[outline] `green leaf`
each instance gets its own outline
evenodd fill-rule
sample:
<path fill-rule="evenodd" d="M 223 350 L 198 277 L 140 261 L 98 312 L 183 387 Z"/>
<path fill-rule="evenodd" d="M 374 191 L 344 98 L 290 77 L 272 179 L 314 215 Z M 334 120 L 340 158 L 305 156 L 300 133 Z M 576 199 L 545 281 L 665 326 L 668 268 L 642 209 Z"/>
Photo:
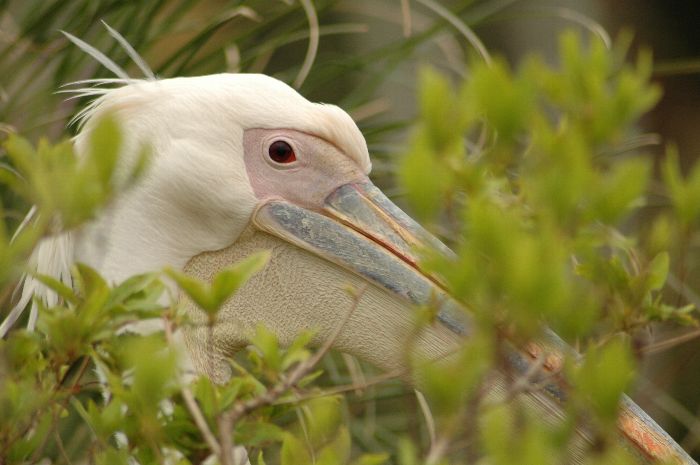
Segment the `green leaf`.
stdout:
<path fill-rule="evenodd" d="M 281 465 L 288 465 L 311 464 L 312 462 L 309 452 L 303 442 L 290 433 L 286 433 L 285 432 L 281 450 Z"/>
<path fill-rule="evenodd" d="M 112 178 L 117 162 L 122 140 L 120 127 L 114 115 L 107 114 L 101 117 L 90 133 L 90 137 L 88 145 L 88 154 L 86 162 L 86 170 L 88 170 L 88 175 L 93 176 L 104 186 L 108 186 L 111 182 Z"/>
<path fill-rule="evenodd" d="M 108 306 L 120 305 L 137 294 L 151 290 L 162 289 L 162 287 L 153 287 L 154 283 L 159 279 L 158 273 L 147 273 L 130 277 L 124 281 L 111 291 L 109 302 Z"/>
<path fill-rule="evenodd" d="M 270 258 L 271 251 L 265 250 L 253 254 L 238 262 L 218 272 L 214 278 L 211 286 L 212 302 L 218 308 L 251 277 L 265 267 Z"/>
<path fill-rule="evenodd" d="M 411 440 L 405 437 L 401 437 L 397 445 L 397 449 L 398 461 L 399 465 L 419 465 L 418 452 L 415 443 Z"/>
<path fill-rule="evenodd" d="M 293 340 L 293 341 L 285 351 L 283 357 L 281 365 L 281 369 L 286 370 L 295 364 L 300 363 L 308 359 L 311 353 L 307 348 L 316 332 L 314 331 L 304 331 Z"/>
<path fill-rule="evenodd" d="M 617 337 L 604 347 L 589 350 L 582 365 L 574 371 L 572 381 L 581 393 L 585 395 L 593 410 L 605 425 L 612 427 L 616 421 L 619 402 L 623 393 L 629 386 L 634 377 L 634 361 L 629 348 L 621 339 Z"/>
<path fill-rule="evenodd" d="M 364 454 L 356 460 L 350 465 L 381 465 L 386 463 L 389 459 L 389 455 L 385 453 L 375 453 L 373 454 Z"/>
<path fill-rule="evenodd" d="M 433 363 L 418 359 L 415 369 L 419 387 L 430 403 L 431 408 L 437 417 L 448 418 L 459 413 L 461 405 L 473 396 L 486 375 L 491 370 L 492 356 L 492 342 L 483 334 L 473 336 L 462 348 L 457 355 L 439 363 Z"/>
<path fill-rule="evenodd" d="M 188 297 L 212 318 L 216 315 L 221 306 L 244 283 L 254 274 L 263 269 L 270 257 L 270 251 L 261 251 L 251 255 L 240 261 L 222 270 L 215 275 L 210 285 L 202 281 L 171 268 L 166 268 L 165 273 L 175 281 Z"/>
<path fill-rule="evenodd" d="M 244 421 L 236 427 L 236 443 L 244 444 L 248 447 L 263 447 L 272 443 L 284 440 L 284 430 L 275 424 L 263 421 Z"/>
<path fill-rule="evenodd" d="M 50 276 L 41 274 L 34 274 L 33 277 L 46 286 L 55 292 L 59 295 L 59 297 L 72 304 L 76 304 L 78 300 L 74 290 L 60 281 Z"/>
<path fill-rule="evenodd" d="M 466 81 L 464 93 L 467 105 L 471 105 L 476 113 L 484 117 L 497 133 L 498 143 L 507 144 L 512 144 L 532 120 L 535 98 L 533 82 L 513 75 L 506 62 L 502 60 L 495 60 L 491 65 L 482 62 L 476 66 L 470 79 Z"/>
<path fill-rule="evenodd" d="M 122 448 L 116 449 L 110 446 L 103 451 L 98 452 L 96 455 L 96 463 L 99 465 L 127 465 L 133 462 L 133 457 L 126 449 Z"/>
<path fill-rule="evenodd" d="M 155 420 L 159 402 L 173 392 L 177 386 L 174 382 L 177 365 L 176 360 L 176 354 L 168 348 L 164 340 L 157 335 L 135 338 L 129 342 L 126 351 L 128 366 L 133 367 L 133 378 L 132 387 L 134 403 L 131 408 L 155 415 L 149 419 L 145 414 L 147 421 Z"/>
<path fill-rule="evenodd" d="M 654 290 L 659 290 L 664 286 L 669 272 L 670 260 L 668 252 L 659 252 L 650 263 L 648 267 L 648 284 L 649 290 L 656 291 Z"/>
<path fill-rule="evenodd" d="M 649 160 L 640 158 L 633 158 L 617 162 L 600 182 L 600 186 L 596 191 L 598 195 L 594 202 L 597 216 L 605 222 L 612 223 L 617 221 L 634 206 L 639 206 L 648 183 L 651 171 Z"/>
<path fill-rule="evenodd" d="M 435 150 L 430 144 L 424 132 L 418 132 L 412 139 L 410 151 L 406 155 L 399 166 L 398 177 L 399 184 L 406 192 L 409 200 L 418 218 L 425 220 L 433 219 L 438 211 L 437 206 L 441 204 L 447 192 L 450 176 L 450 172 L 445 165 L 439 160 L 439 156 Z"/>
<path fill-rule="evenodd" d="M 82 292 L 84 297 L 86 297 L 94 293 L 99 292 L 109 291 L 109 287 L 107 283 L 97 271 L 91 267 L 82 263 L 76 263 L 75 266 L 76 273 L 73 274 L 75 280 L 77 284 L 78 289 Z"/>
<path fill-rule="evenodd" d="M 209 315 L 215 315 L 218 310 L 210 294 L 207 284 L 200 280 L 180 272 L 171 268 L 165 268 L 165 273 L 176 282 L 180 289 L 196 304 Z"/>
<path fill-rule="evenodd" d="M 461 132 L 465 129 L 467 118 L 455 91 L 447 78 L 430 68 L 425 67 L 421 69 L 419 74 L 420 90 L 419 100 L 422 119 L 425 125 L 425 133 L 430 142 L 430 146 L 439 153 L 443 153 L 446 148 L 454 146 L 455 140 L 459 140 Z M 451 124 L 444 124 L 448 120 Z"/>
<path fill-rule="evenodd" d="M 211 380 L 205 376 L 200 376 L 195 382 L 193 386 L 193 393 L 201 408 L 202 412 L 206 418 L 211 419 L 217 414 L 219 409 L 215 390 Z"/>
<path fill-rule="evenodd" d="M 345 464 L 349 460 L 351 443 L 350 434 L 345 426 L 341 426 L 338 430 L 334 438 L 317 453 L 316 465 L 328 465 Z"/>
<path fill-rule="evenodd" d="M 250 342 L 260 350 L 262 357 L 261 363 L 262 362 L 269 368 L 275 372 L 280 372 L 282 356 L 277 337 L 274 333 L 270 331 L 262 324 L 258 324 L 256 327 L 256 332 Z"/>
<path fill-rule="evenodd" d="M 696 223 L 700 220 L 700 163 L 696 163 L 685 180 L 681 176 L 678 154 L 674 147 L 669 147 L 662 165 L 662 173 L 665 184 L 668 190 L 676 214 L 683 224 L 688 225 Z"/>
<path fill-rule="evenodd" d="M 341 398 L 338 396 L 325 396 L 312 399 L 304 403 L 302 409 L 307 427 L 307 432 L 308 440 L 313 448 L 318 448 L 329 441 L 332 441 L 341 425 Z"/>

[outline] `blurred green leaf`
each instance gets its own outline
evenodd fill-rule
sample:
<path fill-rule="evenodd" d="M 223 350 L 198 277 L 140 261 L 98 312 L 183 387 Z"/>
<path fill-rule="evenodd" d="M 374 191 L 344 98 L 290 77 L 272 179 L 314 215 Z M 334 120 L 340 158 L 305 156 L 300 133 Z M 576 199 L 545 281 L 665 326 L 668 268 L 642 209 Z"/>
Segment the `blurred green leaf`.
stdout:
<path fill-rule="evenodd" d="M 335 437 L 318 452 L 316 463 L 319 465 L 324 465 L 345 464 L 349 461 L 351 442 L 350 435 L 346 427 L 339 427 L 335 436 Z"/>
<path fill-rule="evenodd" d="M 282 444 L 281 455 L 281 465 L 296 465 L 304 463 L 312 463 L 311 458 L 307 449 L 303 442 L 290 433 L 285 433 Z"/>
<path fill-rule="evenodd" d="M 184 292 L 203 310 L 212 318 L 216 315 L 221 306 L 244 283 L 253 275 L 262 269 L 268 262 L 270 255 L 270 251 L 262 251 L 253 254 L 238 262 L 218 272 L 209 284 L 171 268 L 166 268 L 165 273 L 173 279 Z"/>
<path fill-rule="evenodd" d="M 614 426 L 616 421 L 619 402 L 623 393 L 629 386 L 634 377 L 634 362 L 629 347 L 618 337 L 603 347 L 590 349 L 586 354 L 586 358 L 581 366 L 573 370 L 571 379 L 581 394 L 587 397 L 591 405 L 595 410 L 595 414 L 609 426 Z"/>
<path fill-rule="evenodd" d="M 648 276 L 649 284 L 649 289 L 653 291 L 661 289 L 664 285 L 668 276 L 670 259 L 668 253 L 662 252 L 655 256 L 653 260 L 649 264 L 649 278 Z"/>
<path fill-rule="evenodd" d="M 389 459 L 388 454 L 363 454 L 361 457 L 351 463 L 351 465 L 381 465 L 386 463 Z"/>

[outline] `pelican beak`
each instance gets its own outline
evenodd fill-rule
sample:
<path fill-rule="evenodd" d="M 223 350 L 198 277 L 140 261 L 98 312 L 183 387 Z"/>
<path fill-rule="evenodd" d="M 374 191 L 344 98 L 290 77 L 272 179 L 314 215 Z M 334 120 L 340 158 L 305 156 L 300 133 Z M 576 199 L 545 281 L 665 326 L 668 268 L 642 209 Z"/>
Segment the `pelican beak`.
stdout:
<path fill-rule="evenodd" d="M 260 229 L 319 256 L 416 305 L 438 305 L 437 317 L 440 322 L 456 333 L 465 334 L 467 330 L 465 314 L 453 300 L 448 297 L 435 278 L 424 273 L 419 266 L 417 252 L 423 248 L 429 247 L 448 255 L 454 255 L 449 249 L 395 205 L 376 187 L 368 180 L 342 185 L 328 195 L 319 211 L 303 208 L 283 200 L 270 200 L 258 208 L 252 222 Z"/>
<path fill-rule="evenodd" d="M 468 336 L 470 332 L 468 313 L 445 292 L 438 279 L 424 272 L 420 267 L 418 253 L 421 249 L 430 248 L 449 257 L 454 256 L 453 252 L 395 205 L 367 179 L 343 185 L 329 194 L 319 209 L 311 210 L 280 199 L 269 200 L 258 208 L 253 217 L 254 224 L 260 229 L 321 257 L 404 299 L 410 304 L 437 306 L 437 321 L 459 335 Z M 508 344 L 506 350 L 509 367 L 515 375 L 537 372 L 536 363 L 543 374 L 532 381 L 543 386 L 541 392 L 533 394 L 538 405 L 557 417 L 567 397 L 567 384 L 557 372 L 564 354 L 577 357 L 576 353 L 552 332 L 547 332 L 544 339 L 525 348 L 517 348 Z M 676 442 L 627 396 L 622 397 L 619 425 L 622 440 L 643 464 L 657 460 L 668 460 L 680 464 L 697 464 Z M 540 358 L 545 354 L 547 360 L 542 367 Z"/>

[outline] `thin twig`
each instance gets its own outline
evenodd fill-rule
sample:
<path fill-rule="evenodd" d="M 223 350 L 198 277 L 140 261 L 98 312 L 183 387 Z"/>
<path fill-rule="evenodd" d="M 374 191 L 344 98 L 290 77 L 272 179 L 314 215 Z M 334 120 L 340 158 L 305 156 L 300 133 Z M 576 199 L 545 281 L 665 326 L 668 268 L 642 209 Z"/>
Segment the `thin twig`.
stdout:
<path fill-rule="evenodd" d="M 346 353 L 341 353 L 342 357 L 347 369 L 353 384 L 360 385 L 364 384 L 365 380 L 364 374 L 355 357 L 351 355 Z M 362 393 L 360 389 L 357 392 L 358 395 Z"/>
<path fill-rule="evenodd" d="M 364 390 L 370 387 L 407 376 L 411 370 L 407 368 L 402 368 L 381 374 L 361 383 L 352 383 L 324 390 L 320 392 L 315 392 L 304 395 L 297 396 L 292 399 L 277 399 L 272 405 L 280 405 L 300 402 L 313 399 L 331 396 Z"/>
<path fill-rule="evenodd" d="M 196 425 L 210 449 L 217 457 L 221 457 L 221 449 L 217 441 L 215 436 L 209 427 L 204 416 L 188 386 L 183 382 L 180 387 L 181 394 L 186 406 L 191 414 Z M 173 344 L 173 338 L 171 322 L 167 316 L 164 319 L 164 331 L 166 340 L 170 346 Z"/>
<path fill-rule="evenodd" d="M 72 462 L 69 457 L 66 451 L 61 437 L 57 429 L 54 428 L 53 432 L 55 441 L 61 457 L 67 465 L 72 465 Z"/>
<path fill-rule="evenodd" d="M 273 405 L 279 405 L 298 402 L 313 399 L 352 392 L 361 391 L 373 386 L 397 379 L 405 379 L 414 371 L 420 370 L 420 367 L 438 362 L 458 352 L 459 348 L 445 352 L 438 357 L 416 363 L 412 368 L 406 366 L 385 372 L 359 384 L 353 383 L 334 387 L 320 392 L 316 392 L 296 397 L 293 399 L 283 399 L 275 401 Z"/>
<path fill-rule="evenodd" d="M 677 346 L 695 339 L 700 338 L 700 329 L 696 329 L 680 335 L 649 344 L 641 348 L 640 352 L 644 354 L 651 354 L 669 350 Z"/>
<path fill-rule="evenodd" d="M 542 352 L 533 362 L 528 368 L 526 372 L 514 379 L 510 385 L 502 398 L 488 400 L 482 403 L 483 408 L 492 408 L 510 402 L 515 399 L 518 395 L 539 392 L 543 390 L 549 381 L 557 379 L 561 374 L 561 369 L 551 371 L 543 369 L 546 362 L 547 354 Z"/>
<path fill-rule="evenodd" d="M 214 435 L 208 426 L 202 412 L 199 408 L 190 389 L 185 384 L 181 388 L 181 393 L 187 407 L 191 414 L 196 425 L 200 431 L 211 450 L 215 455 L 220 456 L 221 452 L 219 445 Z"/>
<path fill-rule="evenodd" d="M 538 375 L 542 374 L 542 369 L 545 365 L 547 354 L 543 351 L 528 368 L 524 374 L 516 378 L 510 387 L 507 398 L 511 399 L 520 393 L 532 388 L 534 378 Z"/>
<path fill-rule="evenodd" d="M 72 386 L 68 390 L 68 395 L 60 402 L 62 409 L 66 410 L 71 399 L 78 391 L 79 383 L 87 368 L 90 358 L 84 355 Z M 47 403 L 47 409 L 55 400 L 62 388 L 72 370 L 68 369 L 57 382 L 51 397 Z M 39 460 L 48 442 L 50 433 L 47 433 L 44 437 L 41 443 L 35 450 L 32 456 L 31 463 L 35 462 Z M 52 431 L 57 434 L 57 430 L 58 420 L 54 411 L 52 424 L 50 432 Z M 27 428 L 19 437 L 25 436 L 34 425 L 36 412 Z M 38 409 L 37 412 L 43 411 L 45 409 Z M 11 444 L 15 441 L 12 440 L 7 443 Z M 0 457 L 4 456 L 0 452 Z"/>
<path fill-rule="evenodd" d="M 228 417 L 230 415 L 222 415 L 217 418 L 217 422 L 221 447 L 221 454 L 219 457 L 222 465 L 235 465 L 232 453 L 234 445 L 232 438 L 234 421 Z"/>
<path fill-rule="evenodd" d="M 310 372 L 327 353 L 335 342 L 349 319 L 356 309 L 362 296 L 365 292 L 366 286 L 354 297 L 353 305 L 350 310 L 336 327 L 331 335 L 324 342 L 320 349 L 313 354 L 309 359 L 297 365 L 288 378 L 261 396 L 239 405 L 243 408 L 242 414 L 247 413 L 264 405 L 269 405 L 277 399 L 282 393 L 298 383 L 305 376 Z M 234 408 L 233 411 L 238 410 Z"/>
<path fill-rule="evenodd" d="M 339 323 L 331 334 L 324 342 L 320 349 L 313 354 L 310 358 L 298 364 L 287 377 L 282 376 L 282 380 L 259 396 L 243 402 L 238 402 L 218 418 L 219 435 L 222 452 L 221 459 L 222 465 L 234 465 L 232 454 L 234 444 L 232 439 L 233 427 L 243 416 L 261 407 L 274 404 L 280 396 L 297 384 L 310 372 L 327 353 L 336 341 L 341 332 L 358 306 L 367 286 L 363 286 L 353 297 L 353 304 L 345 316 Z"/>

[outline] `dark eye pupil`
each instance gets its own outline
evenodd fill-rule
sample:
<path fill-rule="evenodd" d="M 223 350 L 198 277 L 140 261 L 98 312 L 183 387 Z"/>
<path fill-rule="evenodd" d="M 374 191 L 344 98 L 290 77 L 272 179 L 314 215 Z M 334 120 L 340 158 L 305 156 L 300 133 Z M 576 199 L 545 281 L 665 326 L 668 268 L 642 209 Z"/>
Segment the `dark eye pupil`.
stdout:
<path fill-rule="evenodd" d="M 271 144 L 268 151 L 270 157 L 274 162 L 279 163 L 290 163 L 296 160 L 296 157 L 293 148 L 287 142 L 279 140 L 281 141 L 276 141 Z"/>

